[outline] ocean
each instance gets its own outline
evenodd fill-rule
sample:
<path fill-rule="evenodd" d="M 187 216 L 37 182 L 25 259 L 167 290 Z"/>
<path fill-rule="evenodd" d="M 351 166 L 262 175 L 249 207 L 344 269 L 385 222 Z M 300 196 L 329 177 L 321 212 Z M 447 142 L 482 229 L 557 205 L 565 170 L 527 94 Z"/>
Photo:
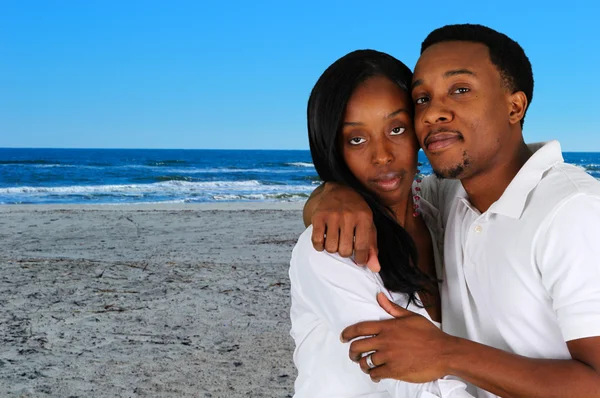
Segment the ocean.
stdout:
<path fill-rule="evenodd" d="M 127 204 L 150 203 L 190 203 L 268 201 L 304 201 L 320 182 L 312 164 L 310 152 L 306 150 L 169 150 L 121 149 L 46 149 L 0 148 L 0 204 Z M 600 153 L 563 153 L 566 161 L 581 167 L 593 176 L 600 179 Z M 421 171 L 425 174 L 431 173 L 431 168 L 424 154 L 420 152 Z"/>

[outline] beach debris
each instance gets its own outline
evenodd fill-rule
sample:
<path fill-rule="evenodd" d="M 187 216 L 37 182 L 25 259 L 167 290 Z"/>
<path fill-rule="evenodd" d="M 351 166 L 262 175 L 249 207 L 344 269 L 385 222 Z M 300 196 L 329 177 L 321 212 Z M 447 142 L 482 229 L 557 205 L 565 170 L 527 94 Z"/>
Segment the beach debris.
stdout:
<path fill-rule="evenodd" d="M 125 290 L 107 289 L 96 289 L 95 292 L 98 293 L 112 293 L 131 294 L 138 294 L 139 292 L 140 291 L 129 290 Z"/>

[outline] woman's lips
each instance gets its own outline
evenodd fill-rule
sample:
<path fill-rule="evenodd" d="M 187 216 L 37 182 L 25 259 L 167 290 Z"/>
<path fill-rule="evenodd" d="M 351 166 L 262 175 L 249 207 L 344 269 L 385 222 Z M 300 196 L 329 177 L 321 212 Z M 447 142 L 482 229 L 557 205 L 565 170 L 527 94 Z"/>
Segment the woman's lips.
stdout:
<path fill-rule="evenodd" d="M 397 188 L 400 184 L 401 179 L 398 177 L 387 177 L 389 178 L 383 177 L 385 178 L 380 178 L 373 180 L 373 183 L 378 186 L 380 190 L 387 191 L 391 191 Z"/>

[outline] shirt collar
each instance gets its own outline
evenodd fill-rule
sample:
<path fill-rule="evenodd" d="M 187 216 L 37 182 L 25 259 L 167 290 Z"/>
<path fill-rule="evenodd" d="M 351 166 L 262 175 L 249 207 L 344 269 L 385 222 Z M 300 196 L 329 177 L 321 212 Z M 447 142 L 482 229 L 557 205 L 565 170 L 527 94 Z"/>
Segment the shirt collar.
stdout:
<path fill-rule="evenodd" d="M 501 197 L 489 207 L 488 212 L 504 215 L 511 218 L 520 219 L 525 207 L 527 199 L 532 190 L 538 185 L 546 171 L 558 163 L 564 162 L 560 145 L 558 141 L 553 140 L 546 143 L 538 143 L 528 144 L 529 149 L 534 153 L 519 171 L 507 187 Z"/>

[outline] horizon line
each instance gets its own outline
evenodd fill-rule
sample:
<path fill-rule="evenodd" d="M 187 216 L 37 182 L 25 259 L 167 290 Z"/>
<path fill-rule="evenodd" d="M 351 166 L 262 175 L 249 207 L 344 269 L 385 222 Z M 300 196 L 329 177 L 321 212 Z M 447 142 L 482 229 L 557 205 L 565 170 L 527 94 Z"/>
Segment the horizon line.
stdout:
<path fill-rule="evenodd" d="M 114 147 L 15 147 L 0 147 L 0 149 L 46 149 L 69 150 L 184 150 L 203 150 L 226 151 L 309 151 L 309 148 L 303 149 L 281 148 L 283 149 L 271 148 L 266 149 L 260 148 L 147 148 L 125 147 L 120 148 Z"/>
<path fill-rule="evenodd" d="M 265 149 L 257 148 L 136 148 L 132 147 L 118 148 L 96 147 L 0 147 L 0 150 L 9 149 L 30 149 L 69 150 L 170 150 L 193 151 L 199 150 L 208 151 L 310 151 L 310 148 L 302 149 L 296 149 L 284 148 L 280 149 L 274 148 Z M 567 151 L 563 150 L 562 153 L 600 153 L 600 150 L 594 151 Z M 423 152 L 421 147 L 418 152 Z"/>

